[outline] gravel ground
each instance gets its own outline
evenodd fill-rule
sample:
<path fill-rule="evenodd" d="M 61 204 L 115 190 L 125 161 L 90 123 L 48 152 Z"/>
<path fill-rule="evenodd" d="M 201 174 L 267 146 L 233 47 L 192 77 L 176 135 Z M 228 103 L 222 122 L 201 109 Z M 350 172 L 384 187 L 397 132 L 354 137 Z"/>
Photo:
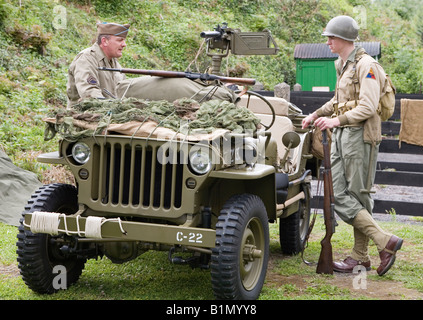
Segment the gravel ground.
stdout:
<path fill-rule="evenodd" d="M 376 191 L 376 193 L 372 194 L 372 198 L 376 200 L 386 200 L 399 201 L 410 202 L 423 203 L 423 187 L 413 187 L 393 185 L 375 185 L 374 188 Z"/>

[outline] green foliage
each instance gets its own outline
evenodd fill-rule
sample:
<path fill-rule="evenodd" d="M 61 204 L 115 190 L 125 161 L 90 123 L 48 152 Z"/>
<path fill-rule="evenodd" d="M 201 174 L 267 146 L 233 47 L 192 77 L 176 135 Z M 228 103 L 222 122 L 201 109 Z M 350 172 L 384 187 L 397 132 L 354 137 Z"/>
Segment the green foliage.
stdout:
<path fill-rule="evenodd" d="M 78 52 L 91 45 L 95 37 L 96 21 L 131 23 L 130 33 L 127 39 L 127 47 L 121 60 L 123 66 L 133 68 L 173 70 L 186 70 L 197 54 L 203 42 L 199 35 L 201 31 L 212 30 L 218 24 L 225 22 L 232 28 L 248 31 L 270 30 L 280 50 L 276 56 L 230 56 L 222 62 L 222 71 L 234 76 L 255 78 L 271 91 L 276 84 L 284 81 L 292 86 L 296 82 L 294 52 L 295 45 L 301 43 L 325 42 L 320 33 L 331 18 L 340 14 L 348 14 L 358 19 L 361 25 L 360 37 L 362 41 L 380 41 L 382 45 L 382 57 L 380 62 L 391 76 L 399 92 L 416 93 L 420 91 L 423 81 L 423 10 L 419 0 L 303 0 L 182 0 L 122 1 L 90 0 L 50 1 L 44 0 L 24 1 L 0 0 L 0 110 L 5 113 L 0 126 L 0 143 L 11 157 L 31 148 L 46 149 L 55 147 L 43 143 L 41 119 L 47 109 L 64 107 L 66 103 L 66 87 L 68 66 Z M 206 71 L 212 60 L 202 51 L 190 71 Z M 55 22 L 63 23 L 62 27 L 55 26 Z M 39 130 L 33 130 L 32 126 L 38 126 Z"/>
<path fill-rule="evenodd" d="M 7 15 L 6 0 L 0 0 L 0 28 L 2 28 L 4 24 L 4 20 L 6 19 Z"/>

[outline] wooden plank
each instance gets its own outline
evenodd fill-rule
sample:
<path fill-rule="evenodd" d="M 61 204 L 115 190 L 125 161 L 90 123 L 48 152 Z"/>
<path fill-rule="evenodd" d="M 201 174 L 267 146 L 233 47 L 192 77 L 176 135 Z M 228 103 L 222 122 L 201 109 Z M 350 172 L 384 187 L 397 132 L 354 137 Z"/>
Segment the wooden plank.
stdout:
<path fill-rule="evenodd" d="M 378 170 L 376 173 L 375 184 L 399 185 L 404 186 L 412 186 L 423 187 L 423 173 L 419 172 L 391 171 L 382 171 Z"/>
<path fill-rule="evenodd" d="M 379 148 L 379 152 L 388 153 L 414 154 L 418 154 L 421 155 L 423 154 L 423 146 L 414 145 L 403 142 L 401 142 L 401 149 L 399 146 L 399 141 L 394 139 L 384 139 L 381 143 Z"/>
<path fill-rule="evenodd" d="M 399 215 L 418 216 L 423 216 L 423 203 L 407 202 L 396 201 L 384 200 L 375 200 L 373 212 L 376 213 L 385 213 L 390 212 L 395 213 Z"/>
<path fill-rule="evenodd" d="M 398 136 L 400 132 L 401 124 L 401 122 L 391 121 L 384 121 L 386 122 L 382 122 L 382 135 L 393 136 Z"/>
<path fill-rule="evenodd" d="M 397 171 L 416 172 L 423 172 L 423 164 L 419 163 L 399 162 L 382 161 L 378 161 L 377 165 L 377 169 L 383 171 L 381 170 L 388 169 L 393 169 Z"/>

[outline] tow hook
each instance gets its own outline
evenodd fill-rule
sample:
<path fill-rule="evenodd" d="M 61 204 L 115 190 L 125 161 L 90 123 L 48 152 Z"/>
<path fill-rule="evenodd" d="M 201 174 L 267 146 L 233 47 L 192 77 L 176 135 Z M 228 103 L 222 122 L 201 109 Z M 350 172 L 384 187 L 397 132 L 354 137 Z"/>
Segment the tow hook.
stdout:
<path fill-rule="evenodd" d="M 194 254 L 190 257 L 186 259 L 180 256 L 178 256 L 172 257 L 175 252 L 175 247 L 173 247 L 169 249 L 168 260 L 173 264 L 187 264 L 191 266 L 191 268 L 195 268 L 198 267 L 202 269 L 209 269 L 208 260 L 209 260 L 209 256 L 204 253 L 199 254 L 201 255 L 196 255 Z"/>
<path fill-rule="evenodd" d="M 173 253 L 174 255 L 175 249 L 173 246 L 172 248 L 170 248 L 168 256 L 169 261 L 173 264 L 187 264 L 192 263 L 195 259 L 196 261 L 196 257 L 193 256 L 187 259 L 185 259 L 179 256 L 173 257 L 172 258 Z"/>

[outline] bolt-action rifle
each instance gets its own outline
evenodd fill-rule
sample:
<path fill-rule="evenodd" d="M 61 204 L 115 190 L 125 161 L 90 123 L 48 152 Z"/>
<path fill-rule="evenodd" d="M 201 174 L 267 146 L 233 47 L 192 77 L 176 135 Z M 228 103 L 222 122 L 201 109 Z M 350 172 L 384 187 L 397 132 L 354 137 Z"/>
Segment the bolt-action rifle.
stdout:
<path fill-rule="evenodd" d="M 120 72 L 122 73 L 137 74 L 155 76 L 169 78 L 187 78 L 193 80 L 198 79 L 204 81 L 212 81 L 216 80 L 220 81 L 224 83 L 232 83 L 242 85 L 254 85 L 256 81 L 255 79 L 243 78 L 239 78 L 218 76 L 213 74 L 204 73 L 184 72 L 174 71 L 152 70 L 135 69 L 121 68 L 113 68 L 99 67 L 98 70 L 105 71 Z"/>
<path fill-rule="evenodd" d="M 333 255 L 332 251 L 331 238 L 335 230 L 336 224 L 334 214 L 334 199 L 332 179 L 330 157 L 330 148 L 327 136 L 327 131 L 322 129 L 322 140 L 324 155 L 323 163 L 324 163 L 323 177 L 324 183 L 324 219 L 326 230 L 325 236 L 321 242 L 321 251 L 316 270 L 317 273 L 328 274 L 333 274 Z"/>

